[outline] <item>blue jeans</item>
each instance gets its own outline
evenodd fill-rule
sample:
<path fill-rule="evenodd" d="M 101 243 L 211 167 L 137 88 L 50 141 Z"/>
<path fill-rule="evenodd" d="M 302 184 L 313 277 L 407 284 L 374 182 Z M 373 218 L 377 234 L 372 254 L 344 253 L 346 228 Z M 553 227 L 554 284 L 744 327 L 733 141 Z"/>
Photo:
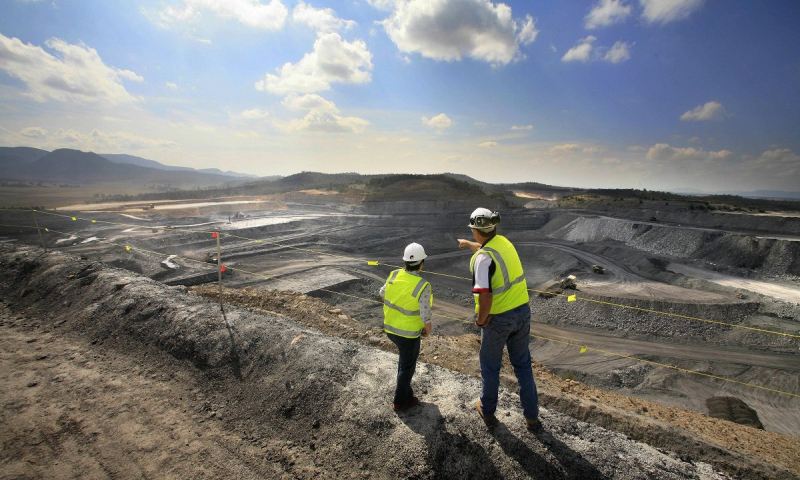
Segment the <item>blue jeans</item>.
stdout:
<path fill-rule="evenodd" d="M 508 311 L 493 315 L 489 324 L 483 328 L 481 334 L 480 363 L 482 382 L 481 404 L 484 414 L 489 415 L 496 411 L 498 399 L 499 375 L 501 369 L 504 345 L 508 347 L 509 357 L 519 384 L 519 394 L 525 418 L 538 419 L 538 394 L 532 371 L 530 348 L 530 324 L 531 310 L 527 303 Z"/>
<path fill-rule="evenodd" d="M 387 333 L 388 338 L 397 345 L 399 353 L 397 380 L 397 384 L 393 402 L 400 406 L 407 406 L 412 402 L 413 394 L 413 390 L 411 386 L 411 381 L 415 371 L 417 361 L 420 351 L 420 338 L 409 338 Z"/>

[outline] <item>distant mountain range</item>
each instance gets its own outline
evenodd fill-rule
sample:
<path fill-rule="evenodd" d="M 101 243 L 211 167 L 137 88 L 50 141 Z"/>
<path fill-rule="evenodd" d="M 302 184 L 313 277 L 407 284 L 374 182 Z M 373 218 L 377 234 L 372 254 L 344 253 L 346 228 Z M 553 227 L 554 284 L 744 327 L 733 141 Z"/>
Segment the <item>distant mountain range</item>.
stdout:
<path fill-rule="evenodd" d="M 115 163 L 136 165 L 138 166 L 170 171 L 189 171 L 236 177 L 241 178 L 259 178 L 258 176 L 250 174 L 239 173 L 231 171 L 223 171 L 217 168 L 199 169 L 195 169 L 188 167 L 182 167 L 165 165 L 155 161 L 143 158 L 125 154 L 98 154 L 101 156 Z"/>
<path fill-rule="evenodd" d="M 165 184 L 180 186 L 207 186 L 237 183 L 259 177 L 232 172 L 226 172 L 216 169 L 197 170 L 192 168 L 167 166 L 155 161 L 129 155 L 108 154 L 104 155 L 69 149 L 59 149 L 52 152 L 28 147 L 0 147 L 0 180 L 55 183 L 86 183 L 84 184 L 127 182 Z"/>

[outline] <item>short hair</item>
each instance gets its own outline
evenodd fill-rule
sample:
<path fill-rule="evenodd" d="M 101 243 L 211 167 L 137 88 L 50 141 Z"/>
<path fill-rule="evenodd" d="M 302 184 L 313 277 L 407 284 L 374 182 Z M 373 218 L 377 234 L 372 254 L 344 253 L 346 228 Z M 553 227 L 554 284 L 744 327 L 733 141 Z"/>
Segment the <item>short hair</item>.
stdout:
<path fill-rule="evenodd" d="M 424 259 L 418 262 L 407 262 L 409 261 L 404 262 L 405 264 L 405 269 L 409 271 L 418 271 L 421 267 L 424 261 Z"/>
<path fill-rule="evenodd" d="M 494 238 L 497 234 L 497 226 L 495 226 L 491 231 L 485 232 L 478 229 L 472 229 L 476 231 L 477 231 L 479 235 L 483 238 L 485 238 L 488 240 Z"/>

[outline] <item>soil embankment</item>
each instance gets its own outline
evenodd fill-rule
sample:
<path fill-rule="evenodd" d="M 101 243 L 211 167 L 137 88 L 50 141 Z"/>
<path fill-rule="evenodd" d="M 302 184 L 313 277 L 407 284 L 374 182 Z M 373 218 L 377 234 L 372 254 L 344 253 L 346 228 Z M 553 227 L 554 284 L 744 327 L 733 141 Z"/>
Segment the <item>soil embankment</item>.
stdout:
<path fill-rule="evenodd" d="M 671 409 L 662 410 L 677 419 L 673 423 L 648 416 L 662 414 L 655 406 L 644 408 L 638 418 L 607 402 L 604 394 L 574 382 L 560 383 L 558 392 L 546 385 L 552 375 L 541 369 L 544 433 L 535 436 L 525 431 L 513 392 L 502 394 L 499 427 L 488 431 L 473 411 L 480 380 L 433 364 L 438 358 L 474 357 L 474 337 L 427 339 L 425 356 L 414 382 L 424 404 L 416 410 L 396 416 L 389 406 L 397 357 L 368 344 L 382 343 L 381 332 L 368 331 L 341 313 L 331 312 L 319 301 L 297 294 L 275 294 L 282 302 L 255 311 L 226 304 L 224 308 L 185 290 L 77 257 L 32 248 L 0 246 L 2 345 L 2 471 L 35 477 L 200 476 L 248 478 L 661 478 L 725 478 L 700 461 L 708 461 L 739 478 L 794 478 L 800 471 L 796 455 L 798 440 L 713 419 Z M 674 447 L 658 450 L 615 433 L 556 412 L 573 409 L 575 415 L 620 430 L 627 426 L 635 436 L 674 441 Z M 352 330 L 359 341 L 328 336 L 317 329 Z M 308 319 L 321 319 L 313 328 L 267 310 L 280 311 Z M 680 427 L 682 422 L 697 424 L 694 431 Z"/>

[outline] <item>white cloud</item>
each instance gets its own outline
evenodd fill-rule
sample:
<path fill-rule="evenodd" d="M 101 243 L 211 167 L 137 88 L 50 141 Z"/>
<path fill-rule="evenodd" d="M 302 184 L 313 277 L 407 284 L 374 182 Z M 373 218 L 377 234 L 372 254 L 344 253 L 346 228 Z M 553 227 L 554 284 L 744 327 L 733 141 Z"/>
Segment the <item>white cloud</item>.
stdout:
<path fill-rule="evenodd" d="M 577 151 L 580 149 L 580 145 L 576 144 L 563 144 L 561 145 L 554 146 L 549 149 L 550 154 L 557 154 Z"/>
<path fill-rule="evenodd" d="M 539 32 L 535 25 L 535 21 L 532 16 L 526 14 L 526 16 L 518 34 L 517 37 L 519 44 L 524 45 L 528 45 L 534 42 Z"/>
<path fill-rule="evenodd" d="M 327 100 L 319 95 L 315 94 L 297 95 L 293 94 L 286 97 L 283 101 L 283 105 L 290 109 L 295 110 L 324 111 L 334 113 L 338 113 L 338 109 L 333 102 Z"/>
<path fill-rule="evenodd" d="M 89 136 L 89 140 L 90 146 L 87 150 L 100 151 L 128 151 L 139 150 L 149 148 L 163 148 L 172 149 L 181 146 L 173 141 L 161 139 L 153 139 L 139 136 L 125 132 L 119 132 L 107 133 L 94 129 Z"/>
<path fill-rule="evenodd" d="M 683 148 L 679 148 L 673 147 L 667 144 L 660 143 L 651 147 L 646 155 L 646 159 L 662 164 L 680 163 L 683 164 L 694 164 L 703 162 L 728 160 L 733 156 L 732 152 L 726 150 L 716 151 L 706 151 L 701 148 L 695 148 L 691 147 Z"/>
<path fill-rule="evenodd" d="M 479 147 L 486 148 L 490 148 L 497 147 L 498 145 L 498 143 L 494 141 L 486 141 L 479 144 L 478 145 Z"/>
<path fill-rule="evenodd" d="M 426 117 L 422 117 L 422 123 L 428 126 L 438 128 L 447 128 L 452 125 L 452 121 L 444 113 L 440 113 L 442 114 L 437 115 L 430 119 Z"/>
<path fill-rule="evenodd" d="M 146 149 L 177 149 L 181 144 L 170 140 L 149 138 L 122 131 L 114 132 L 105 132 L 95 128 L 88 135 L 74 129 L 59 129 L 52 133 L 42 127 L 29 127 L 16 132 L 0 128 L 0 140 L 9 144 L 31 146 L 50 150 L 60 148 L 73 148 L 85 151 L 104 152 L 129 152 Z"/>
<path fill-rule="evenodd" d="M 360 133 L 371 123 L 366 120 L 356 117 L 342 117 L 330 112 L 312 110 L 302 119 L 296 119 L 291 121 L 287 128 L 287 131 L 294 132 L 312 132 L 335 133 Z"/>
<path fill-rule="evenodd" d="M 589 154 L 593 154 L 600 153 L 605 151 L 605 148 L 596 146 L 591 146 L 593 147 L 585 147 L 582 152 Z"/>
<path fill-rule="evenodd" d="M 727 116 L 725 109 L 721 103 L 714 101 L 710 101 L 691 110 L 686 112 L 680 116 L 680 120 L 685 121 L 702 121 L 719 120 L 723 119 Z"/>
<path fill-rule="evenodd" d="M 279 69 L 278 74 L 267 74 L 265 78 L 255 84 L 255 89 L 276 94 L 299 93 L 308 93 L 329 90 L 331 82 L 348 83 L 365 83 L 371 81 L 371 71 L 373 67 L 371 60 L 372 56 L 363 41 L 357 40 L 350 42 L 345 41 L 336 33 L 327 33 L 319 36 L 315 42 L 313 52 L 306 54 L 297 64 L 287 63 Z"/>
<path fill-rule="evenodd" d="M 533 129 L 533 125 L 529 125 L 521 126 L 513 125 L 511 128 L 511 130 L 517 131 L 524 130 L 531 130 Z"/>
<path fill-rule="evenodd" d="M 357 22 L 338 18 L 334 10 L 330 8 L 318 9 L 301 1 L 295 7 L 292 14 L 293 20 L 297 22 L 309 25 L 320 33 L 328 33 L 340 30 L 346 30 L 358 24 Z"/>
<path fill-rule="evenodd" d="M 686 18 L 703 5 L 704 0 L 638 0 L 643 10 L 642 16 L 650 23 L 660 23 L 664 24 L 669 22 Z"/>
<path fill-rule="evenodd" d="M 20 130 L 20 134 L 22 136 L 33 139 L 43 139 L 47 137 L 48 131 L 40 127 L 31 127 Z"/>
<path fill-rule="evenodd" d="M 615 64 L 630 59 L 630 54 L 629 50 L 630 46 L 625 42 L 617 41 L 606 53 L 603 58 L 604 60 Z"/>
<path fill-rule="evenodd" d="M 510 7 L 503 3 L 494 4 L 487 0 L 411 0 L 404 2 L 369 2 L 382 7 L 393 6 L 392 15 L 381 23 L 390 38 L 402 53 L 418 53 L 425 57 L 437 60 L 452 61 L 467 57 L 487 62 L 495 66 L 505 65 L 522 56 L 517 47 L 533 42 L 538 32 L 533 19 L 530 15 L 526 16 L 521 26 L 513 19 Z"/>
<path fill-rule="evenodd" d="M 755 161 L 749 163 L 748 166 L 751 170 L 762 172 L 766 170 L 774 175 L 780 176 L 785 178 L 800 177 L 800 155 L 796 154 L 790 149 L 774 149 L 776 150 L 766 151 L 759 156 Z M 795 191 L 800 182 L 794 182 Z"/>
<path fill-rule="evenodd" d="M 590 35 L 588 37 L 581 39 L 577 45 L 568 50 L 562 58 L 562 62 L 567 62 L 574 61 L 586 63 L 592 61 L 601 60 L 617 64 L 630 58 L 630 45 L 622 41 L 617 41 L 611 48 L 605 47 L 594 48 L 593 43 L 598 39 L 594 36 Z"/>
<path fill-rule="evenodd" d="M 73 45 L 55 38 L 46 41 L 45 45 L 57 53 L 52 55 L 40 47 L 24 44 L 18 38 L 8 38 L 0 33 L 0 69 L 25 83 L 28 90 L 23 94 L 39 102 L 54 100 L 62 102 L 123 104 L 137 101 L 123 86 L 122 80 L 143 81 L 142 77 L 129 70 L 116 69 L 108 66 L 103 62 L 96 50 L 83 44 Z"/>
<path fill-rule="evenodd" d="M 631 7 L 624 4 L 622 0 L 600 0 L 585 18 L 585 28 L 592 29 L 608 26 L 622 21 L 630 15 L 632 11 Z"/>
<path fill-rule="evenodd" d="M 241 112 L 240 116 L 244 119 L 249 120 L 256 120 L 266 118 L 270 116 L 270 114 L 267 110 L 259 109 L 250 109 Z"/>
<path fill-rule="evenodd" d="M 562 59 L 563 62 L 575 61 L 586 62 L 590 60 L 593 47 L 592 44 L 597 38 L 591 35 L 579 41 L 581 42 L 566 52 Z"/>
<path fill-rule="evenodd" d="M 168 88 L 172 90 L 176 90 L 178 89 L 178 85 L 176 83 L 172 82 L 166 82 L 165 85 Z"/>
<path fill-rule="evenodd" d="M 169 6 L 159 13 L 154 21 L 159 25 L 166 28 L 176 23 L 194 22 L 201 17 L 203 11 L 208 11 L 219 18 L 232 19 L 251 27 L 272 30 L 280 29 L 283 25 L 288 14 L 287 8 L 278 0 L 271 0 L 267 5 L 258 0 L 182 0 L 182 6 Z"/>

